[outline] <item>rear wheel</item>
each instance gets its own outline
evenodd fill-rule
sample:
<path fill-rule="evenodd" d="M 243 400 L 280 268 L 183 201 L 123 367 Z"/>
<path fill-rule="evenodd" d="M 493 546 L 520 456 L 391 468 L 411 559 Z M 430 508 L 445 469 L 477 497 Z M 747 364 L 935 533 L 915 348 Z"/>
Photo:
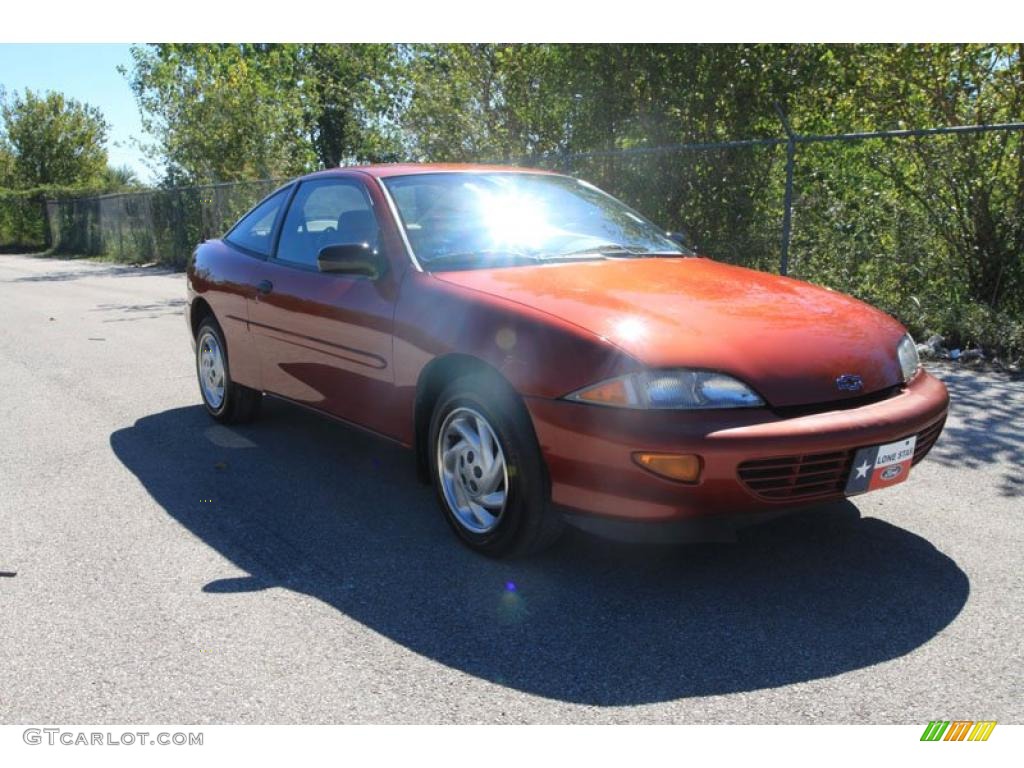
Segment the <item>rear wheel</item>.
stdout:
<path fill-rule="evenodd" d="M 223 423 L 243 423 L 252 420 L 258 413 L 262 400 L 262 393 L 231 381 L 226 346 L 219 325 L 211 316 L 202 321 L 197 334 L 196 353 L 196 370 L 202 399 L 208 413 L 215 419 Z"/>
<path fill-rule="evenodd" d="M 430 424 L 430 466 L 439 504 L 447 520 L 461 540 L 477 552 L 496 557 L 537 552 L 553 544 L 563 528 L 560 516 L 549 507 L 546 477 L 539 451 L 526 410 L 505 384 L 486 376 L 472 376 L 457 380 L 448 386 L 438 399 Z"/>

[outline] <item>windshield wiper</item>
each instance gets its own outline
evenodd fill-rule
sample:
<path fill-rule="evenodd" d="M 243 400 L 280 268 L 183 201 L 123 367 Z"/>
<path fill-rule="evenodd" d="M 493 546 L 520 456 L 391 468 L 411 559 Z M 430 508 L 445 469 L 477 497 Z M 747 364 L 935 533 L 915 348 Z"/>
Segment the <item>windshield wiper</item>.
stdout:
<path fill-rule="evenodd" d="M 423 267 L 428 271 L 437 267 L 458 267 L 485 268 L 523 262 L 537 263 L 542 260 L 539 256 L 516 251 L 487 250 L 443 254 L 423 261 Z"/>
<path fill-rule="evenodd" d="M 556 252 L 541 254 L 509 250 L 488 250 L 470 251 L 444 254 L 422 261 L 423 268 L 428 271 L 438 268 L 484 268 L 510 266 L 524 263 L 535 264 L 556 261 L 581 261 L 595 258 L 634 257 L 640 256 L 651 257 L 685 257 L 684 253 L 674 254 L 648 250 L 639 250 L 612 243 L 561 253 Z"/>
<path fill-rule="evenodd" d="M 588 255 L 602 256 L 606 258 L 627 257 L 666 258 L 683 258 L 693 255 L 689 253 L 630 248 L 622 245 L 609 243 L 604 245 L 586 248 L 566 253 L 555 254 L 552 258 L 578 258 Z"/>
<path fill-rule="evenodd" d="M 646 255 L 653 252 L 646 250 L 638 250 L 614 243 L 605 243 L 600 245 L 583 248 L 578 250 L 553 254 L 545 258 L 570 258 L 583 256 L 592 254 L 605 257 L 624 256 L 635 256 Z"/>

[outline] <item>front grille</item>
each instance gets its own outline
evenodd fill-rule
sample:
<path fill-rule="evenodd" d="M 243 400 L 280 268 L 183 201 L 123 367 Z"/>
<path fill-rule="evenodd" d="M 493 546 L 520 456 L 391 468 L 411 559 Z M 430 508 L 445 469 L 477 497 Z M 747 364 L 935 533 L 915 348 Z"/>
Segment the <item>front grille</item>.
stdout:
<path fill-rule="evenodd" d="M 844 491 L 852 462 L 857 449 L 836 452 L 809 454 L 745 461 L 738 466 L 739 477 L 749 491 L 758 496 L 770 500 L 804 500 L 841 495 Z M 944 425 L 944 418 L 918 433 L 912 463 L 916 464 L 924 458 L 934 445 Z"/>
<path fill-rule="evenodd" d="M 843 491 L 852 461 L 853 451 L 810 454 L 742 462 L 739 468 L 740 478 L 750 491 L 764 498 L 776 500 L 789 499 L 801 499 L 832 495 Z"/>
<path fill-rule="evenodd" d="M 945 417 L 920 432 L 917 436 L 917 441 L 915 445 L 915 452 L 911 463 L 915 465 L 925 458 L 936 442 L 944 426 Z"/>

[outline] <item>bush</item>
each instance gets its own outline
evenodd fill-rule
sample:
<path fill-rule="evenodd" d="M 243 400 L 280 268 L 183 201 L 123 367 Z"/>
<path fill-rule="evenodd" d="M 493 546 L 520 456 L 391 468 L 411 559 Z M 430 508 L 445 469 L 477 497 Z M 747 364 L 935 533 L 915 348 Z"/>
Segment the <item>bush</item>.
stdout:
<path fill-rule="evenodd" d="M 89 248 L 88 227 L 81 217 L 53 216 L 54 212 L 63 213 L 63 207 L 70 205 L 87 205 L 100 192 L 96 189 L 55 185 L 47 185 L 26 189 L 13 190 L 0 188 L 0 250 L 25 252 L 48 250 L 62 240 L 66 245 L 64 252 L 95 253 L 94 246 Z"/>
<path fill-rule="evenodd" d="M 12 251 L 44 250 L 47 244 L 45 201 L 38 190 L 16 191 L 0 189 L 0 250 Z"/>

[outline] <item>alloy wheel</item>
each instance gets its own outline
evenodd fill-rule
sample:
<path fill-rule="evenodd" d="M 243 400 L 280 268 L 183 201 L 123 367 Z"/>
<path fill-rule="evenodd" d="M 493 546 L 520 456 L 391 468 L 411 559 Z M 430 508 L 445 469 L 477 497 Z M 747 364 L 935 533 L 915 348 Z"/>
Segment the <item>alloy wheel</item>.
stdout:
<path fill-rule="evenodd" d="M 197 348 L 198 377 L 204 398 L 209 406 L 215 410 L 220 408 L 224 401 L 226 385 L 226 369 L 222 349 L 217 337 L 211 332 L 207 331 L 200 337 Z"/>
<path fill-rule="evenodd" d="M 494 530 L 501 521 L 508 498 L 508 471 L 505 456 L 495 431 L 483 415 L 469 407 L 457 407 L 447 415 L 438 433 L 437 458 L 439 476 L 445 501 L 459 525 L 474 534 L 485 534 Z"/>

